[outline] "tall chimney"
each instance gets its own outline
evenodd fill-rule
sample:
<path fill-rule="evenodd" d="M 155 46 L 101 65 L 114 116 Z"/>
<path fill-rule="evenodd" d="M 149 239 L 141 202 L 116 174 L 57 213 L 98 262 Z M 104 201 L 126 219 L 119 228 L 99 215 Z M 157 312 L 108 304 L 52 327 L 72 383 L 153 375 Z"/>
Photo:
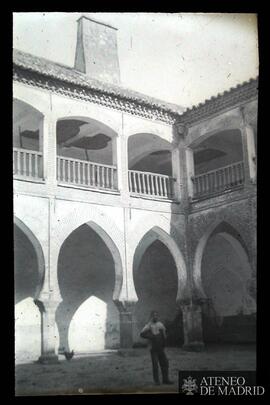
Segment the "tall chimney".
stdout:
<path fill-rule="evenodd" d="M 75 69 L 84 73 L 95 79 L 116 84 L 120 84 L 120 72 L 118 56 L 117 41 L 117 29 L 113 27 L 84 16 L 82 16 L 77 21 L 78 25 L 76 53 L 75 58 Z"/>

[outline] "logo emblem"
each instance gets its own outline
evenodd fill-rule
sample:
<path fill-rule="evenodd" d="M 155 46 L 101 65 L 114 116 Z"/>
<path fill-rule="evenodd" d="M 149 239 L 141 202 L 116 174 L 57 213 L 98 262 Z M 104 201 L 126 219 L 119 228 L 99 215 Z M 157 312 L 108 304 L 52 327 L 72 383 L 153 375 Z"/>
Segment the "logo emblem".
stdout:
<path fill-rule="evenodd" d="M 196 383 L 196 379 L 193 379 L 190 375 L 187 379 L 183 379 L 184 383 L 182 386 L 182 391 L 186 393 L 186 395 L 194 395 L 193 391 L 194 392 L 196 392 L 198 391 L 198 387 Z"/>

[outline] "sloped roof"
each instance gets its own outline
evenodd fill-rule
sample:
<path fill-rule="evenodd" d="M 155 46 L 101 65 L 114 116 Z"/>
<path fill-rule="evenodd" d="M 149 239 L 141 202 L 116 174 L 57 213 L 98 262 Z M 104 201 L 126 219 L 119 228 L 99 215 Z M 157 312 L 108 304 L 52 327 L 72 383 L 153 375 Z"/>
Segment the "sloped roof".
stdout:
<path fill-rule="evenodd" d="M 13 64 L 29 71 L 35 72 L 48 77 L 53 78 L 85 88 L 90 89 L 111 95 L 120 97 L 132 101 L 145 104 L 155 108 L 159 108 L 167 112 L 174 114 L 182 114 L 184 108 L 176 104 L 168 103 L 158 99 L 150 97 L 144 94 L 116 85 L 94 79 L 83 73 L 78 71 L 71 67 L 56 63 L 44 58 L 34 56 L 34 55 L 14 49 L 13 52 Z"/>
<path fill-rule="evenodd" d="M 160 100 L 118 85 L 112 84 L 94 79 L 83 73 L 78 71 L 71 67 L 56 63 L 40 57 L 14 49 L 13 54 L 13 60 L 14 66 L 20 68 L 29 73 L 33 73 L 49 79 L 54 79 L 64 83 L 80 87 L 83 90 L 91 90 L 132 103 L 136 103 L 139 106 L 144 106 L 147 108 L 159 110 L 163 113 L 168 114 L 172 117 L 172 122 L 176 122 L 184 124 L 190 124 L 204 119 L 223 110 L 245 102 L 256 97 L 258 93 L 258 77 L 251 79 L 214 96 L 199 104 L 186 109 L 178 105 Z"/>
<path fill-rule="evenodd" d="M 257 78 L 253 78 L 227 90 L 212 97 L 199 104 L 185 110 L 181 116 L 178 121 L 184 124 L 189 123 L 195 122 L 217 113 L 227 108 L 233 107 L 235 105 L 243 103 L 257 97 L 258 91 L 258 76 Z"/>

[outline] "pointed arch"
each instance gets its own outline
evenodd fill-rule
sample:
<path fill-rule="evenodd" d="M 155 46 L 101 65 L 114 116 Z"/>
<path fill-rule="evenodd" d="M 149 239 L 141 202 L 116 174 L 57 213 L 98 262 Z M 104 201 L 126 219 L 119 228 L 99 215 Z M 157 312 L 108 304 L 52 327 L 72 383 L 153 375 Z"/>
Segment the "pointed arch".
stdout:
<path fill-rule="evenodd" d="M 103 228 L 96 223 L 92 221 L 90 221 L 86 224 L 95 231 L 101 238 L 108 248 L 112 256 L 114 262 L 115 268 L 115 284 L 113 294 L 113 300 L 114 300 L 118 299 L 120 295 L 123 282 L 123 269 L 121 257 L 120 253 L 116 245 L 113 240 L 106 232 Z"/>
<path fill-rule="evenodd" d="M 97 233 L 108 248 L 112 256 L 114 262 L 115 268 L 115 284 L 113 294 L 113 298 L 114 300 L 118 299 L 120 295 L 123 282 L 123 268 L 121 254 L 117 242 L 121 241 L 121 235 L 118 235 L 117 229 L 111 226 L 109 221 L 106 221 L 107 218 L 99 221 L 94 214 L 94 218 L 89 220 L 90 215 L 85 216 L 80 210 L 80 215 L 76 216 L 70 216 L 68 221 L 65 221 L 64 225 L 59 232 L 59 238 L 61 235 L 61 241 L 59 245 L 58 257 L 57 262 L 59 261 L 61 247 L 62 247 L 66 239 L 83 224 L 87 225 Z M 88 216 L 88 220 L 86 219 Z"/>
<path fill-rule="evenodd" d="M 33 247 L 36 254 L 38 266 L 39 281 L 36 290 L 35 297 L 37 298 L 38 297 L 43 285 L 45 273 L 45 260 L 43 250 L 41 244 L 36 236 L 17 216 L 14 216 L 14 226 L 16 226 L 21 230 L 31 243 Z"/>
<path fill-rule="evenodd" d="M 78 306 L 74 312 L 68 327 L 68 344 L 69 350 L 73 350 L 77 353 L 86 353 L 93 350 L 104 350 L 106 346 L 105 340 L 106 329 L 107 307 L 106 302 L 93 295 L 89 297 Z"/>
<path fill-rule="evenodd" d="M 137 245 L 136 249 L 133 256 L 133 271 L 136 272 L 140 262 L 146 250 L 154 241 L 158 240 L 162 242 L 166 246 L 170 252 L 175 262 L 177 273 L 178 284 L 177 289 L 177 295 L 176 299 L 177 301 L 182 298 L 185 292 L 187 282 L 187 278 L 185 262 L 183 257 L 174 239 L 164 230 L 158 226 L 154 226 L 144 234 Z"/>
<path fill-rule="evenodd" d="M 236 227 L 226 220 L 218 220 L 211 224 L 207 230 L 202 236 L 199 241 L 196 248 L 195 253 L 193 265 L 193 279 L 196 287 L 202 298 L 207 298 L 203 288 L 202 283 L 201 272 L 202 260 L 203 256 L 207 243 L 211 236 L 215 234 L 221 234 L 230 244 L 237 253 L 241 262 L 247 259 L 250 263 L 250 258 L 248 250 L 246 245 L 242 237 L 240 232 L 236 228 Z"/>

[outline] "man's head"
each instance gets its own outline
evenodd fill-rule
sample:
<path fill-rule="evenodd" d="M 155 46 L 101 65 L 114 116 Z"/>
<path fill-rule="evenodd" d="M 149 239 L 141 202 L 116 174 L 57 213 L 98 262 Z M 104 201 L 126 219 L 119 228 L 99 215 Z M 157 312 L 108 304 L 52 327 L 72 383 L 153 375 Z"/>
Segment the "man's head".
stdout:
<path fill-rule="evenodd" d="M 151 318 L 153 322 L 157 322 L 158 320 L 158 312 L 154 310 L 154 311 L 151 312 Z"/>

